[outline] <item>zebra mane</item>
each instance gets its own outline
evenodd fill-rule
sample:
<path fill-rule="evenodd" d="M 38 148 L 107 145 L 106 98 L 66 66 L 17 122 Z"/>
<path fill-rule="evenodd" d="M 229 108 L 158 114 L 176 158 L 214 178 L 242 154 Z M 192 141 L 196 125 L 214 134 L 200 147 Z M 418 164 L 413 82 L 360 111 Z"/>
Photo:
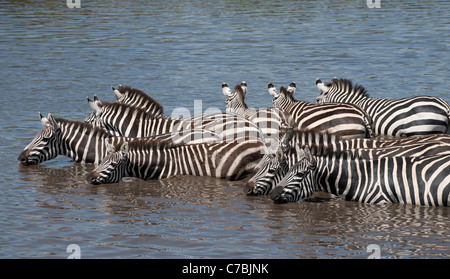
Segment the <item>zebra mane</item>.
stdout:
<path fill-rule="evenodd" d="M 335 78 L 330 82 L 325 85 L 329 87 L 333 85 L 333 84 L 338 88 L 339 92 L 345 92 L 352 95 L 357 95 L 361 97 L 370 97 L 365 87 L 361 85 L 357 84 L 353 86 L 352 80 L 341 78 L 339 79 Z"/>
<path fill-rule="evenodd" d="M 287 98 L 295 102 L 297 101 L 293 95 L 293 92 L 289 92 L 284 86 L 281 86 L 280 89 L 280 93 L 284 94 Z"/>
<path fill-rule="evenodd" d="M 243 90 L 240 84 L 236 84 L 234 87 L 234 89 L 240 102 L 243 104 L 245 109 L 248 109 L 248 106 L 246 104 L 244 98 L 245 100 L 245 95 Z"/>
<path fill-rule="evenodd" d="M 156 106 L 162 110 L 160 111 L 163 111 L 163 107 L 158 101 L 154 99 L 144 92 L 138 89 L 127 86 L 120 85 L 118 89 L 118 91 L 123 94 L 125 94 L 127 91 L 129 96 L 132 95 L 137 95 L 142 98 L 147 99 L 152 103 L 158 105 Z"/>

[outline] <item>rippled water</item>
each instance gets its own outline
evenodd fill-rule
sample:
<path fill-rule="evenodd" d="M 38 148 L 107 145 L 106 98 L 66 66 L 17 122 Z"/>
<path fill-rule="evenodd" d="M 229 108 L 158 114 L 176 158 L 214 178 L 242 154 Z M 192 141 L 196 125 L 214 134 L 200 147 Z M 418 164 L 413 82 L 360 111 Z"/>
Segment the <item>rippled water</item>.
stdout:
<path fill-rule="evenodd" d="M 371 253 L 366 251 L 369 244 L 377 244 L 384 258 L 446 258 L 450 257 L 450 208 L 403 205 L 367 205 L 339 200 L 309 201 L 283 205 L 272 204 L 270 197 L 246 197 L 241 190 L 246 180 L 233 182 L 205 177 L 182 176 L 156 181 L 144 181 L 130 177 L 115 185 L 91 186 L 84 181 L 85 176 L 94 166 L 90 164 L 75 164 L 63 156 L 38 166 L 22 167 L 17 164 L 17 156 L 41 128 L 37 112 L 81 121 L 90 110 L 85 98 L 94 94 L 103 100 L 112 100 L 111 85 L 124 84 L 143 90 L 164 104 L 166 116 L 180 105 L 195 113 L 194 100 L 202 100 L 202 111 L 210 107 L 225 108 L 220 86 L 224 80 L 231 85 L 246 80 L 249 86 L 246 101 L 250 107 L 271 107 L 271 98 L 265 86 L 272 81 L 277 87 L 297 81 L 297 99 L 313 102 L 318 92 L 314 83 L 316 76 L 328 81 L 334 76 L 349 78 L 366 86 L 372 96 L 395 98 L 417 95 L 435 95 L 450 101 L 450 91 L 445 79 L 449 76 L 449 4 L 445 1 L 381 1 L 381 9 L 369 9 L 364 1 L 110 1 L 99 2 L 81 0 L 82 8 L 69 10 L 63 1 L 5 1 L 0 4 L 0 53 L 2 84 L 0 108 L 0 151 L 4 160 L 0 167 L 0 258 L 67 258 L 66 246 L 73 243 L 81 246 L 81 258 L 367 258 Z"/>

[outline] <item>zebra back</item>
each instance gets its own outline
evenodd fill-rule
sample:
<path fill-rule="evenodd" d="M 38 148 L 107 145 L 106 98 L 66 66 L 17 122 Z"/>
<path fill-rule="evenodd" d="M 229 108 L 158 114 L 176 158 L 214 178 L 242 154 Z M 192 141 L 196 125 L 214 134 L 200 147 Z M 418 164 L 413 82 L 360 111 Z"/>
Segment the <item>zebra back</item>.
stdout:
<path fill-rule="evenodd" d="M 366 111 L 373 120 L 374 133 L 377 135 L 398 136 L 411 136 L 442 133 L 447 133 L 450 122 L 450 106 L 446 101 L 441 98 L 432 96 L 419 96 L 396 99 L 371 98 L 364 87 L 357 85 L 353 86 L 352 82 L 347 79 L 339 79 L 335 78 L 329 83 L 323 84 L 320 80 L 316 82 L 318 87 L 321 92 L 317 98 L 318 102 L 322 103 L 329 102 L 341 102 L 354 104 Z"/>
<path fill-rule="evenodd" d="M 294 91 L 289 92 L 281 86 L 279 96 L 274 98 L 274 106 L 289 113 L 297 123 L 296 127 L 300 130 L 310 131 L 320 133 L 325 132 L 338 135 L 343 138 L 365 138 L 372 137 L 373 133 L 372 128 L 372 119 L 360 108 L 351 104 L 334 103 L 322 104 L 317 104 L 300 101 L 295 101 L 292 95 Z"/>

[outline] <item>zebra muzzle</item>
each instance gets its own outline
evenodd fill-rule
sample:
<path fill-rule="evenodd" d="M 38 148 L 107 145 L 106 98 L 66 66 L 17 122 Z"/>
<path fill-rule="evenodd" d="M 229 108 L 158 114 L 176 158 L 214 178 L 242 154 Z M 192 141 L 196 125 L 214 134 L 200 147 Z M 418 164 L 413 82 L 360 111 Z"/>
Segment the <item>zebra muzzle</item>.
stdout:
<path fill-rule="evenodd" d="M 26 166 L 35 164 L 36 163 L 32 160 L 29 160 L 30 151 L 27 149 L 28 150 L 23 150 L 20 155 L 19 154 L 18 160 L 22 165 Z"/>
<path fill-rule="evenodd" d="M 91 183 L 92 184 L 97 185 L 101 184 L 97 179 L 99 176 L 98 172 L 94 170 L 94 171 L 91 172 L 86 178 L 87 182 Z"/>
<path fill-rule="evenodd" d="M 271 199 L 275 202 L 273 203 L 286 203 L 288 202 L 286 198 L 285 198 L 283 194 L 284 190 L 284 188 L 280 186 L 276 186 L 272 191 L 270 195 Z"/>

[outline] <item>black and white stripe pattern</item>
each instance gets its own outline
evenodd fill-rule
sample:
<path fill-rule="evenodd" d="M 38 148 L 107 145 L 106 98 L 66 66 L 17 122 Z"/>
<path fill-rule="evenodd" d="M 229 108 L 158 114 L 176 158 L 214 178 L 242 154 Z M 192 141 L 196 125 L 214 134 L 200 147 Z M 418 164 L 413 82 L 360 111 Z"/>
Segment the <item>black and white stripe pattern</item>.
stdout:
<path fill-rule="evenodd" d="M 342 140 L 333 135 L 312 133 L 295 131 L 288 129 L 286 133 L 280 141 L 276 155 L 266 152 L 248 181 L 244 188 L 244 192 L 248 195 L 264 195 L 269 193 L 280 181 L 285 175 L 289 167 L 291 167 L 297 162 L 299 157 L 297 148 L 308 148 L 313 155 L 322 155 L 348 153 L 358 157 L 367 159 L 387 157 L 411 157 L 441 155 L 450 155 L 450 135 L 431 135 L 388 140 L 356 138 L 358 139 Z M 280 164 L 285 161 L 286 165 Z"/>
<path fill-rule="evenodd" d="M 226 106 L 226 112 L 229 113 L 233 113 L 244 116 L 247 112 L 249 110 L 247 105 L 246 105 L 244 100 L 245 96 L 244 87 L 246 91 L 247 89 L 247 85 L 243 86 L 243 81 L 239 86 L 239 84 L 234 87 L 235 92 L 233 93 L 231 89 L 228 87 L 227 83 L 223 82 L 222 85 L 222 92 L 227 98 L 226 102 L 225 100 Z M 250 112 L 252 111 L 251 109 Z"/>
<path fill-rule="evenodd" d="M 337 196 L 342 196 L 346 200 L 372 204 L 379 203 L 402 203 L 432 206 L 450 206 L 450 155 L 441 155 L 414 157 L 387 157 L 367 159 L 363 159 L 346 152 L 325 156 L 319 156 L 315 157 L 305 150 L 308 154 L 302 158 L 290 168 L 285 176 L 271 193 L 271 198 L 278 203 L 292 202 L 308 197 L 315 191 L 323 191 L 331 193 Z"/>
<path fill-rule="evenodd" d="M 234 114 L 219 113 L 189 118 L 173 118 L 165 116 L 159 117 L 154 117 L 146 113 L 145 110 L 129 105 L 114 103 L 100 107 L 96 107 L 95 103 L 89 100 L 90 106 L 96 113 L 96 123 L 104 129 L 117 136 L 123 136 L 137 138 L 153 136 L 166 133 L 173 133 L 175 136 L 179 134 L 188 134 L 195 130 L 202 130 L 211 132 L 220 135 L 224 141 L 245 140 L 259 140 L 263 138 L 257 125 L 244 118 Z"/>
<path fill-rule="evenodd" d="M 276 143 L 276 141 L 279 137 L 279 132 L 283 125 L 291 126 L 295 126 L 296 124 L 290 114 L 275 108 L 265 108 L 255 109 L 249 108 L 245 103 L 245 92 L 247 89 L 247 85 L 244 81 L 234 86 L 234 94 L 225 82 L 222 85 L 222 93 L 229 98 L 226 101 L 226 109 L 227 113 L 234 113 L 244 117 L 258 126 L 264 137 L 266 145 L 271 146 Z"/>
<path fill-rule="evenodd" d="M 363 110 L 356 106 L 351 104 L 334 103 L 324 104 L 318 104 L 295 100 L 293 94 L 295 91 L 295 83 L 291 83 L 290 91 L 283 87 L 280 88 L 280 92 L 278 92 L 273 84 L 269 82 L 268 87 L 269 93 L 274 97 L 273 102 L 274 107 L 289 113 L 297 123 L 297 128 L 305 131 L 322 132 L 326 132 L 331 134 L 335 134 L 343 138 L 363 138 L 372 136 L 372 120 Z"/>
<path fill-rule="evenodd" d="M 253 170 L 254 167 L 262 156 L 264 143 L 258 142 L 237 142 L 185 145 L 187 144 L 174 144 L 166 142 L 160 143 L 137 140 L 129 143 L 124 143 L 114 152 L 110 153 L 94 171 L 88 175 L 87 180 L 93 184 L 112 183 L 119 182 L 122 177 L 132 176 L 144 179 L 160 179 L 175 175 L 188 175 L 209 176 L 234 180 L 239 179 Z"/>
<path fill-rule="evenodd" d="M 324 83 L 319 79 L 316 80 L 316 85 L 321 92 L 316 99 L 318 103 L 336 102 L 354 104 L 366 111 L 373 121 L 374 132 L 376 135 L 399 136 L 405 136 L 422 135 L 438 133 L 446 133 L 449 125 L 450 105 L 444 100 L 438 97 L 426 96 L 420 96 L 397 99 L 389 99 L 371 98 L 364 87 L 360 85 L 353 85 L 350 80 L 333 78 L 330 83 Z"/>
<path fill-rule="evenodd" d="M 142 91 L 138 89 L 120 85 L 116 90 L 113 86 L 112 89 L 117 103 L 129 104 L 130 105 L 142 108 L 149 114 L 156 117 L 163 115 L 163 106 L 157 101 L 152 98 Z"/>
<path fill-rule="evenodd" d="M 45 128 L 35 136 L 31 143 L 26 146 L 19 156 L 18 161 L 24 165 L 35 165 L 54 158 L 59 155 L 63 155 L 72 159 L 76 162 L 95 163 L 99 164 L 106 155 L 106 146 L 105 141 L 116 144 L 134 140 L 133 138 L 117 137 L 110 134 L 101 129 L 86 123 L 56 118 L 49 114 L 47 118 L 40 115 L 40 118 Z M 217 135 L 212 133 L 195 130 L 191 133 L 188 133 L 175 137 L 170 133 L 144 139 L 150 141 L 168 141 L 176 143 L 185 143 L 189 144 L 218 142 L 221 138 Z"/>

